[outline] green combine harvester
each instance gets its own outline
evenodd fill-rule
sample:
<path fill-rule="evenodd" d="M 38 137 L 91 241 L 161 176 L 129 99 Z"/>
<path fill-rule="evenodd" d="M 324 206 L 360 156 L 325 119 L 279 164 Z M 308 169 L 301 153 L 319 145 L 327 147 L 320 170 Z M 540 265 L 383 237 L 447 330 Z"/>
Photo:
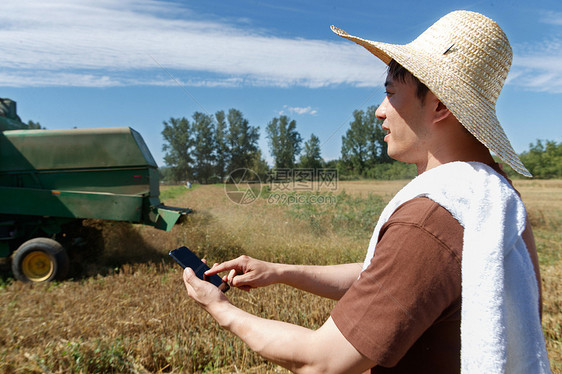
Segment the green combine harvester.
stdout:
<path fill-rule="evenodd" d="M 182 215 L 189 213 L 190 209 L 164 206 L 159 199 L 159 181 L 157 165 L 140 134 L 129 127 L 114 128 L 57 130 L 30 130 L 17 116 L 16 103 L 8 99 L 0 99 L 0 258 L 5 264 L 11 262 L 12 271 L 16 279 L 24 281 L 41 282 L 65 278 L 69 269 L 69 259 L 67 251 L 56 238 L 67 235 L 68 227 L 81 226 L 83 219 L 97 219 L 129 222 L 150 225 L 169 232 Z"/>

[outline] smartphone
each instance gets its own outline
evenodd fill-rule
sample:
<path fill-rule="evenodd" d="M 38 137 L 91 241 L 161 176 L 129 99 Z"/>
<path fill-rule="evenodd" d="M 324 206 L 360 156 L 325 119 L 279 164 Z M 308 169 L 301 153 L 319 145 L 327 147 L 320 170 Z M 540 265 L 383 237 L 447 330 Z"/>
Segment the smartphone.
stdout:
<path fill-rule="evenodd" d="M 226 292 L 230 288 L 228 284 L 224 282 L 220 276 L 216 274 L 209 276 L 204 275 L 204 272 L 210 269 L 207 265 L 200 260 L 195 254 L 186 247 L 182 246 L 169 252 L 169 255 L 180 265 L 184 268 L 189 267 L 194 271 L 197 277 L 203 280 L 210 282 L 219 288 L 222 292 Z"/>

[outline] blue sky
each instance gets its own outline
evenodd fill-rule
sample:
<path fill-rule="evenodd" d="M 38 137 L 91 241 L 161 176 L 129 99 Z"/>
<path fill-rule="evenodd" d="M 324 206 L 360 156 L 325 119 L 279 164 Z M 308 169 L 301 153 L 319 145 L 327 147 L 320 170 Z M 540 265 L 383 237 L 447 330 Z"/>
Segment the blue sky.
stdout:
<path fill-rule="evenodd" d="M 558 0 L 520 1 L 371 1 L 294 0 L 272 1 L 242 0 L 178 1 L 134 0 L 3 0 L 0 15 L 0 95 L 17 101 L 19 114 L 23 121 L 33 120 L 50 129 L 130 126 L 141 133 L 159 165 L 163 165 L 161 123 L 171 117 L 190 117 L 197 111 L 212 114 L 219 110 L 239 109 L 252 125 L 260 127 L 260 147 L 271 164 L 265 131 L 268 121 L 284 113 L 296 121 L 298 130 L 306 141 L 312 132 L 320 138 L 324 159 L 339 158 L 341 149 L 341 138 L 349 126 L 353 110 L 379 104 L 384 97 L 385 65 L 361 47 L 332 33 L 329 27 L 332 23 L 352 34 L 368 39 L 400 44 L 410 42 L 435 21 L 450 11 L 463 9 L 481 12 L 498 22 L 510 39 L 514 53 L 512 69 L 497 105 L 498 116 L 517 153 L 524 151 L 537 139 L 562 140 L 562 3 Z"/>

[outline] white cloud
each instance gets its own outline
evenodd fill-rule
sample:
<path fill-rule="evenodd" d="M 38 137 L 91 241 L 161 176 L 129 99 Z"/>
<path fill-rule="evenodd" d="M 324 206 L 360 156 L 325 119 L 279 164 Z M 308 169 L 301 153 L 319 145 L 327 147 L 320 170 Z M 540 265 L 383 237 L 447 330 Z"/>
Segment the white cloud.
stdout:
<path fill-rule="evenodd" d="M 551 46 L 545 46 L 543 51 L 524 52 L 514 57 L 511 75 L 509 83 L 518 86 L 534 91 L 554 93 L 562 93 L 562 49 L 548 52 L 546 49 L 551 49 Z"/>
<path fill-rule="evenodd" d="M 293 86 L 316 87 L 344 84 L 366 87 L 380 87 L 384 74 L 384 66 L 359 46 L 336 37 L 329 41 L 277 37 L 251 28 L 251 24 L 242 20 L 231 23 L 215 19 L 209 20 L 176 3 L 153 0 L 49 0 L 1 0 L 0 25 L 0 86 L 21 87 L 64 86 L 101 87 L 142 85 L 177 85 L 215 87 L 248 86 L 289 87 Z M 562 12 L 543 12 L 539 21 L 553 29 L 552 36 L 539 42 L 514 45 L 515 56 L 508 84 L 535 91 L 562 93 Z"/>
<path fill-rule="evenodd" d="M 544 12 L 540 22 L 554 26 L 553 33 L 539 42 L 514 45 L 514 58 L 511 72 L 509 78 L 508 83 L 513 85 L 522 87 L 537 92 L 562 93 L 562 27 L 562 13 L 549 11 L 551 12 Z"/>
<path fill-rule="evenodd" d="M 141 84 L 170 85 L 176 84 L 161 68 L 168 70 L 179 82 L 195 86 L 221 86 L 238 85 L 319 87 L 343 83 L 359 85 L 378 86 L 384 68 L 366 53 L 362 54 L 356 46 L 344 42 L 279 38 L 217 21 L 201 20 L 199 16 L 176 4 L 152 0 L 93 1 L 85 0 L 52 0 L 47 2 L 40 0 L 4 0 L 0 17 L 0 70 L 0 86 L 112 86 Z"/>
<path fill-rule="evenodd" d="M 278 113 L 281 115 L 283 115 L 287 113 L 289 114 L 306 115 L 315 115 L 319 112 L 316 110 L 309 106 L 305 107 L 292 107 L 285 105 L 284 104 L 284 109 Z"/>
<path fill-rule="evenodd" d="M 562 12 L 548 11 L 547 11 L 543 13 L 542 22 L 549 24 L 555 25 L 562 26 Z"/>

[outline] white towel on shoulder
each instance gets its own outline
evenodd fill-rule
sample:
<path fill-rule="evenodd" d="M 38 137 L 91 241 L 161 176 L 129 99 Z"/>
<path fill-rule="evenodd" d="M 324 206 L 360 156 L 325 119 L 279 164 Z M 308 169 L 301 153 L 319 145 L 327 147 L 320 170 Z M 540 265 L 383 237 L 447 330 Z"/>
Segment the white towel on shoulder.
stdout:
<path fill-rule="evenodd" d="M 538 287 L 532 263 L 522 236 L 526 222 L 526 211 L 521 199 L 508 181 L 487 165 L 475 162 L 452 162 L 426 171 L 414 179 L 395 195 L 382 212 L 370 242 L 363 269 L 369 265 L 374 254 L 380 228 L 400 205 L 416 197 L 426 196 L 448 210 L 464 228 L 462 263 L 461 357 L 462 373 L 551 373 L 538 308 Z"/>

